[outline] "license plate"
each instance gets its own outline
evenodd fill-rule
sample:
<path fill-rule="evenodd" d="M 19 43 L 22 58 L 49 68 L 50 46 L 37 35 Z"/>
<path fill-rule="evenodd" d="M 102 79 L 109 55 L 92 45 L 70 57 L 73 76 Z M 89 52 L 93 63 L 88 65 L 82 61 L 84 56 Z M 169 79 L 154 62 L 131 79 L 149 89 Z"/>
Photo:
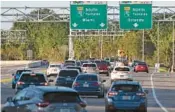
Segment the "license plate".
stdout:
<path fill-rule="evenodd" d="M 60 112 L 70 112 L 70 109 L 60 109 Z"/>
<path fill-rule="evenodd" d="M 89 87 L 89 84 L 84 84 L 83 87 Z"/>
<path fill-rule="evenodd" d="M 124 77 L 124 75 L 120 75 L 120 77 Z"/>
<path fill-rule="evenodd" d="M 123 96 L 122 99 L 125 100 L 131 100 L 131 97 L 129 96 Z"/>
<path fill-rule="evenodd" d="M 70 78 L 66 78 L 66 80 L 70 81 L 72 79 Z"/>

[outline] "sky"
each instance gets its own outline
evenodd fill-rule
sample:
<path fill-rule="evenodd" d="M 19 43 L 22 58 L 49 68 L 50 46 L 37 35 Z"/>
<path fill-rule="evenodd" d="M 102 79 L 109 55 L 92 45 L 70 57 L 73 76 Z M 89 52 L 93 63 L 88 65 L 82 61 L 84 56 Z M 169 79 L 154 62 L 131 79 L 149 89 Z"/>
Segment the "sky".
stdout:
<path fill-rule="evenodd" d="M 69 1 L 2 1 L 1 3 L 1 7 L 26 7 L 24 6 L 31 7 L 69 7 L 70 3 Z M 175 1 L 153 1 L 153 6 L 175 6 Z M 1 23 L 1 29 L 10 29 L 10 28 L 12 25 L 12 23 Z M 118 3 L 120 2 L 116 1 L 117 2 L 113 1 L 108 1 L 108 5 L 111 6 L 118 6 Z M 3 11 L 4 10 L 1 10 L 1 14 Z"/>

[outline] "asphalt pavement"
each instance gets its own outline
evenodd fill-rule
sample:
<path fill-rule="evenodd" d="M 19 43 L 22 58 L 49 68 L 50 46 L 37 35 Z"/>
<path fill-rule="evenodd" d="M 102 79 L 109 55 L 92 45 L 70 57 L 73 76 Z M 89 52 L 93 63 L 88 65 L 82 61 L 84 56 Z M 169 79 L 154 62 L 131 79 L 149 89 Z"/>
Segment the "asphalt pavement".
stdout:
<path fill-rule="evenodd" d="M 148 89 L 149 90 L 148 99 L 148 112 L 175 112 L 175 74 L 168 75 L 165 73 L 154 73 L 153 75 L 154 70 L 150 70 L 150 73 L 133 73 L 134 80 L 138 81 L 142 84 L 144 89 Z M 87 108 L 88 112 L 105 112 L 105 103 L 103 98 L 99 99 L 96 97 L 90 97 L 86 96 L 82 98 L 86 101 L 88 105 Z M 6 98 L 14 95 L 14 91 L 15 90 L 11 89 L 11 83 L 9 82 L 4 82 L 6 83 L 1 83 L 1 106 L 3 106 L 6 101 Z M 21 67 L 21 68 L 24 66 L 12 66 L 14 67 L 2 68 L 1 69 L 1 77 L 2 79 L 7 78 L 11 78 L 11 74 L 17 69 Z M 108 89 L 110 86 L 110 81 L 108 76 L 102 75 L 102 78 L 107 80 L 105 83 L 105 87 Z M 32 70 L 37 71 L 44 71 L 47 69 L 44 67 L 40 67 L 42 68 L 32 68 Z"/>

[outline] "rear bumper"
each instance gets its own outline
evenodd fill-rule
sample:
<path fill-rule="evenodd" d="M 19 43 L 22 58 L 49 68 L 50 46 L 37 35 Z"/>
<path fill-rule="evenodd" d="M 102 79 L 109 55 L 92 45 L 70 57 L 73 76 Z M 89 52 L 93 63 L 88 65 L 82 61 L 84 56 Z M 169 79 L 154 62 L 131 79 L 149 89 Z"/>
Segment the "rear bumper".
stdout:
<path fill-rule="evenodd" d="M 133 81 L 133 79 L 131 78 L 114 78 L 116 79 L 111 79 L 111 82 L 123 80 L 129 81 Z"/>
<path fill-rule="evenodd" d="M 99 70 L 100 73 L 108 73 L 108 70 Z"/>
<path fill-rule="evenodd" d="M 144 103 L 141 103 L 137 102 L 139 103 L 133 102 L 129 103 L 131 104 L 123 103 L 120 102 L 118 103 L 106 105 L 107 110 L 138 110 L 140 112 L 144 112 L 144 111 L 147 107 L 148 106 Z"/>

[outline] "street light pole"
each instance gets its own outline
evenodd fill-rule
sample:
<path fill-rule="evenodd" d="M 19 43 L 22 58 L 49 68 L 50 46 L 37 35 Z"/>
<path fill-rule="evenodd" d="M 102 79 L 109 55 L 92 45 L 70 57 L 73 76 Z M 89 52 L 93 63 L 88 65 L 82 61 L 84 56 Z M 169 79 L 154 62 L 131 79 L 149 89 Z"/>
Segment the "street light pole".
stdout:
<path fill-rule="evenodd" d="M 174 72 L 173 70 L 175 65 L 174 66 L 175 59 L 174 55 L 175 53 L 174 49 L 175 51 L 175 44 L 174 46 L 175 42 L 174 44 L 175 39 L 175 35 L 174 32 L 175 34 L 174 29 L 174 20 L 173 22 L 173 36 L 172 34 L 173 38 L 172 36 L 173 41 L 172 39 L 173 43 L 173 47 L 172 45 L 173 49 L 171 50 L 173 50 L 172 55 L 172 67 L 171 71 Z"/>
<path fill-rule="evenodd" d="M 158 49 L 157 54 L 157 63 L 159 63 L 160 57 L 159 58 L 160 53 L 159 44 L 160 41 L 159 32 L 160 29 L 159 28 L 160 24 L 158 20 L 158 26 L 157 31 L 158 35 L 157 39 L 158 37 L 157 44 L 157 51 Z"/>
<path fill-rule="evenodd" d="M 144 43 L 144 31 L 143 29 L 142 41 L 142 61 L 144 61 L 144 46 L 145 48 Z"/>

